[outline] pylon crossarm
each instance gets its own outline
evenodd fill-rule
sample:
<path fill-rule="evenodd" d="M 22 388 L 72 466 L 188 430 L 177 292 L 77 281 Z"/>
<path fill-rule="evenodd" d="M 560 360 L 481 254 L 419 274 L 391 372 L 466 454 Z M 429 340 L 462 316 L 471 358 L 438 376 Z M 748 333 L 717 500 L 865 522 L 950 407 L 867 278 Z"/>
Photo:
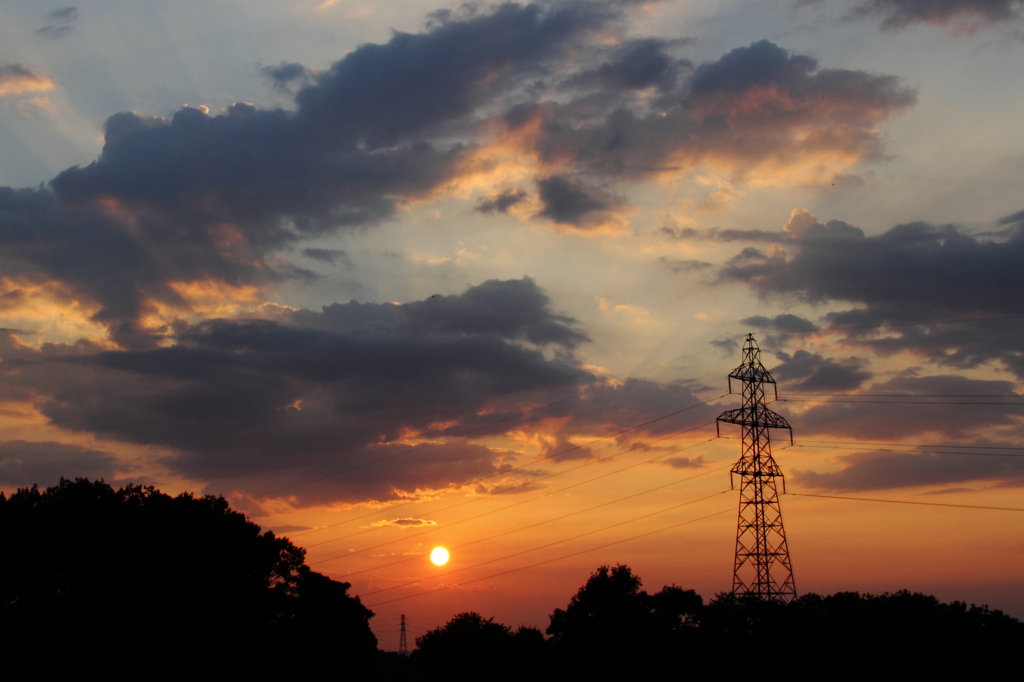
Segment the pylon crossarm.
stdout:
<path fill-rule="evenodd" d="M 784 429 L 792 430 L 787 420 L 783 417 L 765 407 L 745 406 L 724 412 L 716 419 L 716 423 L 724 422 L 747 426 L 767 428 Z"/>

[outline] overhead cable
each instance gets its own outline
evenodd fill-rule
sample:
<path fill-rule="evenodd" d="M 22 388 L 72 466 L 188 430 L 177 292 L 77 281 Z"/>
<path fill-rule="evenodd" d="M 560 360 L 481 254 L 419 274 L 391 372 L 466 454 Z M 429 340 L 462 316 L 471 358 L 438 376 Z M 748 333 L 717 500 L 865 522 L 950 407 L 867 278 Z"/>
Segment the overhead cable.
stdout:
<path fill-rule="evenodd" d="M 466 430 L 450 437 L 455 438 L 461 438 L 476 432 L 492 428 L 501 424 L 516 420 L 538 411 L 578 398 L 593 392 L 614 386 L 614 384 L 601 384 L 581 391 L 575 394 L 541 405 L 526 409 L 514 415 Z M 263 496 L 269 496 L 298 487 L 330 478 L 347 473 L 381 462 L 407 455 L 410 451 L 402 451 L 391 455 L 373 458 L 345 469 L 295 483 L 262 493 Z M 625 378 L 631 379 L 672 364 L 681 360 L 712 350 L 714 346 L 709 347 L 674 359 L 638 372 Z"/>
<path fill-rule="evenodd" d="M 550 460 L 608 439 L 616 437 L 686 412 L 729 395 L 726 393 L 659 417 L 595 439 L 587 443 L 567 448 L 540 458 L 534 459 L 514 467 L 497 471 L 491 474 L 463 483 L 460 487 L 475 485 L 499 476 L 505 476 L 512 472 L 531 466 L 543 461 Z M 292 537 L 299 537 L 374 516 L 386 511 L 390 511 L 420 502 L 420 500 L 410 500 L 365 514 L 296 534 Z M 493 494 L 501 494 L 524 486 L 537 479 L 532 479 L 516 486 L 503 489 Z M 591 461 L 577 468 L 599 462 L 604 459 Z M 570 469 L 547 476 L 546 478 L 564 473 Z M 652 442 L 657 442 L 673 436 L 669 436 Z M 689 431 L 685 430 L 672 435 L 677 435 Z M 643 443 L 635 447 L 644 447 Z M 693 430 L 706 424 L 688 430 Z"/>
<path fill-rule="evenodd" d="M 676 437 L 710 425 L 714 422 L 709 422 L 631 447 L 599 459 L 592 460 L 571 468 L 527 480 L 520 484 L 503 489 L 491 495 L 475 497 L 441 508 L 424 512 L 428 514 L 434 514 L 492 498 L 496 495 L 505 493 L 539 481 L 545 480 L 612 459 L 621 455 L 647 447 L 651 444 Z M 671 454 L 707 443 L 717 438 L 712 438 L 705 441 L 690 445 L 668 453 L 662 453 L 653 458 L 636 463 L 615 471 L 606 473 L 599 476 L 564 487 L 556 491 L 547 492 L 541 497 L 529 498 L 498 509 L 491 510 L 447 525 L 450 526 L 492 514 L 588 483 L 667 456 Z M 321 563 L 377 548 L 434 531 L 434 528 L 400 538 L 314 562 Z M 354 533 L 307 545 L 307 549 L 364 534 L 380 528 L 374 527 Z"/>
<path fill-rule="evenodd" d="M 713 473 L 721 471 L 729 467 L 729 463 L 727 465 L 692 476 L 684 478 L 636 493 L 587 508 L 544 520 L 538 522 L 449 547 L 450 550 L 459 549 L 476 544 L 537 527 L 585 513 L 654 492 Z M 371 571 L 378 570 L 417 560 L 421 560 L 422 556 L 411 556 L 394 562 L 347 573 L 338 577 L 343 578 Z"/>
<path fill-rule="evenodd" d="M 731 506 L 707 515 L 689 520 L 652 531 L 636 535 L 609 543 L 527 565 L 450 585 L 443 586 L 422 592 L 393 599 L 366 605 L 372 607 L 423 596 L 453 588 L 453 587 L 471 584 L 552 563 L 607 548 L 667 531 L 729 512 L 734 511 L 735 507 Z"/>
<path fill-rule="evenodd" d="M 774 330 L 775 334 L 824 333 L 839 331 L 846 331 L 903 327 L 954 324 L 964 324 L 980 322 L 1024 319 L 1024 315 L 1015 315 L 1013 316 L 1002 316 L 982 318 L 973 318 L 902 323 L 888 323 L 876 325 L 850 326 L 835 326 L 820 328 L 820 327 L 792 330 Z"/>
<path fill-rule="evenodd" d="M 1000 457 L 1023 458 L 1024 454 L 1001 452 L 997 453 L 989 452 L 959 452 L 954 450 L 944 451 L 935 451 L 915 449 L 883 448 L 870 448 L 854 446 L 826 445 L 804 445 L 800 443 L 796 443 L 791 447 L 796 447 L 810 449 L 829 449 L 852 450 L 859 452 L 884 452 L 914 454 L 937 455 L 978 456 Z"/>
<path fill-rule="evenodd" d="M 1024 447 L 1018 446 L 977 445 L 956 443 L 942 444 L 928 444 L 889 442 L 871 441 L 842 441 L 820 440 L 809 440 L 801 439 L 800 443 L 855 445 L 865 444 L 870 445 L 886 445 L 902 447 L 937 448 L 985 449 L 1014 450 L 1024 450 Z M 721 438 L 728 438 L 725 435 Z"/>
<path fill-rule="evenodd" d="M 1024 512 L 1024 508 L 1003 507 L 946 503 L 937 503 L 917 501 L 884 499 L 840 496 L 830 495 L 788 492 L 786 494 L 794 496 L 832 499 L 899 504 L 927 506 L 961 508 L 970 509 Z"/>

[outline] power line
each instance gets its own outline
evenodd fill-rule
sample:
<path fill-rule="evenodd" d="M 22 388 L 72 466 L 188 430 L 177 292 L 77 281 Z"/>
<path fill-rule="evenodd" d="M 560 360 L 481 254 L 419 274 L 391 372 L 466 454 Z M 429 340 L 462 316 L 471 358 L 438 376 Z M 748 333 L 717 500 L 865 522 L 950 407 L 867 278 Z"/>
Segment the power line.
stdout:
<path fill-rule="evenodd" d="M 369 592 L 360 596 L 370 596 L 403 587 L 409 586 L 437 578 L 441 578 L 461 572 L 550 547 L 608 530 L 664 513 L 726 493 L 731 491 L 727 489 L 710 495 L 639 516 L 604 527 L 590 531 L 518 552 L 450 571 L 437 575 L 419 579 Z"/>
<path fill-rule="evenodd" d="M 970 452 L 946 451 L 933 451 L 914 449 L 882 448 L 865 448 L 853 446 L 838 446 L 816 445 L 807 446 L 797 443 L 792 447 L 797 447 L 815 449 L 830 449 L 853 450 L 860 452 L 887 452 L 913 454 L 934 455 L 980 456 L 1000 457 L 1023 458 L 1024 454 L 1006 453 Z"/>
<path fill-rule="evenodd" d="M 575 399 L 596 391 L 614 386 L 614 384 L 603 384 L 551 402 L 525 410 L 517 414 L 455 434 L 451 438 L 463 438 L 467 435 L 524 417 L 534 412 L 549 408 L 560 403 Z M 296 483 L 263 493 L 265 497 L 298 487 L 330 478 L 363 468 L 367 466 L 409 454 L 413 450 L 407 450 L 383 457 L 374 458 L 348 468 Z M 681 360 L 712 350 L 714 346 L 709 347 L 677 358 L 626 377 L 626 380 L 631 379 L 672 364 Z"/>
<path fill-rule="evenodd" d="M 927 506 L 945 507 L 988 510 L 1010 511 L 1017 512 L 1024 512 L 1024 508 L 1019 508 L 973 505 L 969 505 L 948 503 L 936 503 L 916 501 L 883 499 L 840 496 L 789 492 L 788 495 L 807 497 L 846 500 L 888 503 Z"/>
<path fill-rule="evenodd" d="M 713 438 L 668 452 L 592 478 L 569 485 L 553 491 L 543 493 L 541 496 L 525 499 L 506 506 L 466 517 L 446 525 L 447 528 L 549 497 L 554 495 L 660 459 L 679 452 L 703 445 L 716 439 Z M 380 544 L 341 554 L 312 563 L 319 564 L 388 545 L 422 536 L 440 530 L 440 527 L 434 527 L 414 534 L 403 536 Z M 635 447 L 628 450 L 614 454 L 600 460 L 596 460 L 580 466 L 543 477 L 549 478 L 610 459 L 639 448 Z M 434 514 L 487 498 L 473 498 L 454 505 L 426 513 Z M 361 534 L 361 532 L 306 546 L 309 548 Z M 692 431 L 711 424 L 705 424 L 688 430 Z M 662 440 L 681 435 L 677 433 L 666 437 Z M 544 479 L 532 479 L 531 482 Z"/>
<path fill-rule="evenodd" d="M 724 397 L 729 394 L 722 395 L 706 400 L 668 414 L 601 437 L 582 445 L 577 445 L 519 465 L 508 469 L 500 470 L 488 475 L 462 484 L 462 487 L 475 485 L 499 476 L 505 476 L 512 472 L 534 465 L 540 462 L 552 459 L 589 446 L 607 439 L 616 437 L 624 434 L 686 412 Z M 294 535 L 293 537 L 299 537 L 374 516 L 385 511 L 389 511 L 418 503 L 420 500 L 410 500 L 362 515 L 317 528 Z M 493 494 L 502 494 L 509 491 L 514 490 L 540 479 L 532 479 L 518 485 L 503 489 Z M 562 471 L 543 478 L 548 478 L 566 471 Z M 584 466 L 604 460 L 595 460 Z M 675 435 L 687 432 L 683 430 Z"/>
<path fill-rule="evenodd" d="M 868 441 L 838 441 L 816 440 L 801 440 L 800 443 L 816 443 L 847 445 L 858 445 L 862 443 L 870 445 L 888 445 L 902 447 L 941 448 L 982 449 L 1019 450 L 1024 450 L 1024 447 L 1016 446 L 994 446 L 962 444 L 921 444 L 890 442 Z M 722 438 L 729 438 L 723 435 Z"/>
<path fill-rule="evenodd" d="M 469 546 L 526 530 L 581 514 L 660 490 L 710 474 L 724 470 L 728 465 L 727 465 L 692 476 L 681 479 L 633 494 L 560 516 L 551 518 L 535 523 L 474 540 L 457 545 L 451 546 L 451 549 L 459 549 Z M 347 573 L 338 577 L 345 578 L 367 572 L 386 568 L 421 559 L 421 556 L 412 556 L 401 560 L 378 566 Z"/>
<path fill-rule="evenodd" d="M 519 501 L 501 508 L 485 512 L 448 524 L 448 527 L 495 513 L 574 488 L 667 456 L 671 454 L 702 445 L 716 438 L 712 438 L 705 441 L 690 445 L 614 471 L 546 493 L 542 496 Z M 575 467 L 532 479 L 512 488 L 503 489 L 494 495 L 501 494 L 525 485 L 548 479 L 603 462 L 661 441 L 670 439 L 712 424 L 709 422 L 678 432 L 673 433 L 656 440 L 634 446 L 630 448 L 599 459 L 590 461 Z M 315 564 L 331 561 L 405 540 L 412 539 L 436 530 L 432 528 L 412 535 L 409 535 L 372 546 L 313 562 Z M 467 499 L 449 506 L 424 513 L 435 514 L 493 497 L 486 496 Z M 305 546 L 310 548 L 364 534 L 380 527 L 377 527 Z"/>
<path fill-rule="evenodd" d="M 1019 407 L 1024 407 L 1024 403 L 998 402 L 971 402 L 961 401 L 957 402 L 949 401 L 919 400 L 880 401 L 878 400 L 829 400 L 795 399 L 779 398 L 778 401 L 785 402 L 812 402 L 821 404 L 834 403 L 857 404 L 881 404 L 900 405 L 915 404 L 938 405 L 969 405 L 990 406 L 997 405 Z"/>
<path fill-rule="evenodd" d="M 1024 315 L 1017 315 L 1013 316 L 1003 316 L 983 318 L 975 318 L 921 322 L 899 323 L 888 323 L 877 325 L 849 326 L 818 327 L 799 330 L 778 330 L 774 333 L 782 334 L 791 333 L 795 334 L 804 333 L 827 333 L 835 331 L 844 331 L 874 329 L 951 324 L 961 324 L 992 321 L 1024 319 Z"/>
<path fill-rule="evenodd" d="M 471 584 L 548 564 L 596 551 L 634 540 L 643 538 L 723 514 L 734 510 L 733 506 L 711 514 L 668 526 L 657 530 L 633 536 L 609 543 L 573 553 L 559 556 L 554 558 L 459 583 L 459 585 Z M 367 605 L 369 608 L 426 595 L 450 589 L 456 585 L 446 585 L 434 589 L 385 601 Z"/>
<path fill-rule="evenodd" d="M 878 394 L 836 393 L 806 393 L 798 392 L 796 393 L 787 391 L 785 395 L 830 397 L 883 397 L 936 398 L 1024 398 L 1024 395 L 1016 394 L 892 394 L 888 393 Z"/>

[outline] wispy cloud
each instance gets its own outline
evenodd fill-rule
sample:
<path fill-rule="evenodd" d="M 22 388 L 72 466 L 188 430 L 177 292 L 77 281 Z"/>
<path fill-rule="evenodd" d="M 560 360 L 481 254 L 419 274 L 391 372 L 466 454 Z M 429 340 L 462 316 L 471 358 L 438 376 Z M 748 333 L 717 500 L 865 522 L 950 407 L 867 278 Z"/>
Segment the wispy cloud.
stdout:
<path fill-rule="evenodd" d="M 30 92 L 40 92 L 53 89 L 56 85 L 50 78 L 33 72 L 19 64 L 0 65 L 0 96 L 12 95 Z"/>

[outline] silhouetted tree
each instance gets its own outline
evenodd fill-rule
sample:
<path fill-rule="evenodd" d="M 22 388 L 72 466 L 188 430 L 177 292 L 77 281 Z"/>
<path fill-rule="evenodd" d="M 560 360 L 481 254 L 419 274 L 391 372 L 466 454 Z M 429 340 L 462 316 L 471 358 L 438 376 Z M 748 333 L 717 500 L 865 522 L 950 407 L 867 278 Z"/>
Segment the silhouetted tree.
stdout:
<path fill-rule="evenodd" d="M 0 623 L 25 651 L 41 649 L 66 656 L 98 654 L 152 656 L 179 663 L 220 661 L 239 668 L 248 663 L 266 670 L 278 655 L 303 651 L 302 662 L 329 653 L 353 670 L 364 670 L 376 653 L 376 641 L 367 623 L 373 614 L 347 593 L 349 587 L 310 570 L 304 563 L 304 550 L 247 520 L 221 497 L 168 496 L 151 487 L 129 485 L 116 491 L 104 482 L 76 479 L 42 491 L 35 487 L 0 497 Z"/>
<path fill-rule="evenodd" d="M 652 596 L 642 590 L 641 580 L 626 566 L 620 565 L 613 568 L 602 565 L 572 599 L 565 610 L 555 609 L 546 632 L 551 635 L 556 654 L 564 672 L 575 671 L 599 680 L 639 676 L 648 679 L 658 679 L 671 674 L 673 658 L 691 643 L 697 615 L 702 606 L 702 599 L 694 592 L 671 586 Z"/>
<path fill-rule="evenodd" d="M 521 680 L 525 674 L 536 679 L 547 666 L 546 657 L 547 643 L 538 629 L 521 626 L 515 633 L 506 626 L 472 612 L 457 614 L 445 625 L 430 631 L 416 639 L 417 650 L 414 654 L 417 668 L 427 680 Z"/>
<path fill-rule="evenodd" d="M 931 596 L 904 591 L 879 596 L 842 593 L 824 597 L 810 593 L 788 603 L 722 594 L 706 605 L 696 592 L 669 585 L 653 596 L 642 590 L 642 582 L 627 566 L 599 567 L 571 599 L 566 609 L 556 609 L 551 617 L 547 642 L 535 628 L 521 628 L 518 632 L 475 613 L 461 613 L 444 626 L 416 639 L 419 648 L 412 659 L 420 679 L 435 680 L 615 680 L 674 681 L 683 677 L 740 675 L 751 664 L 767 661 L 774 676 L 789 672 L 805 675 L 838 672 L 841 676 L 868 675 L 875 677 L 954 675 L 970 679 L 992 676 L 1014 664 L 1024 642 L 1024 624 L 998 611 L 956 602 L 945 604 Z"/>
<path fill-rule="evenodd" d="M 995 673 L 1011 663 L 1024 642 L 1024 624 L 999 611 L 957 602 L 946 604 L 929 595 L 901 591 L 893 594 L 869 595 L 847 592 L 824 597 L 808 593 L 787 604 L 721 594 L 702 610 L 699 627 L 708 656 L 726 657 L 738 651 L 766 650 L 787 661 L 787 667 L 795 672 L 812 672 L 839 667 L 847 674 L 882 676 L 912 676 L 937 675 L 973 678 Z"/>

